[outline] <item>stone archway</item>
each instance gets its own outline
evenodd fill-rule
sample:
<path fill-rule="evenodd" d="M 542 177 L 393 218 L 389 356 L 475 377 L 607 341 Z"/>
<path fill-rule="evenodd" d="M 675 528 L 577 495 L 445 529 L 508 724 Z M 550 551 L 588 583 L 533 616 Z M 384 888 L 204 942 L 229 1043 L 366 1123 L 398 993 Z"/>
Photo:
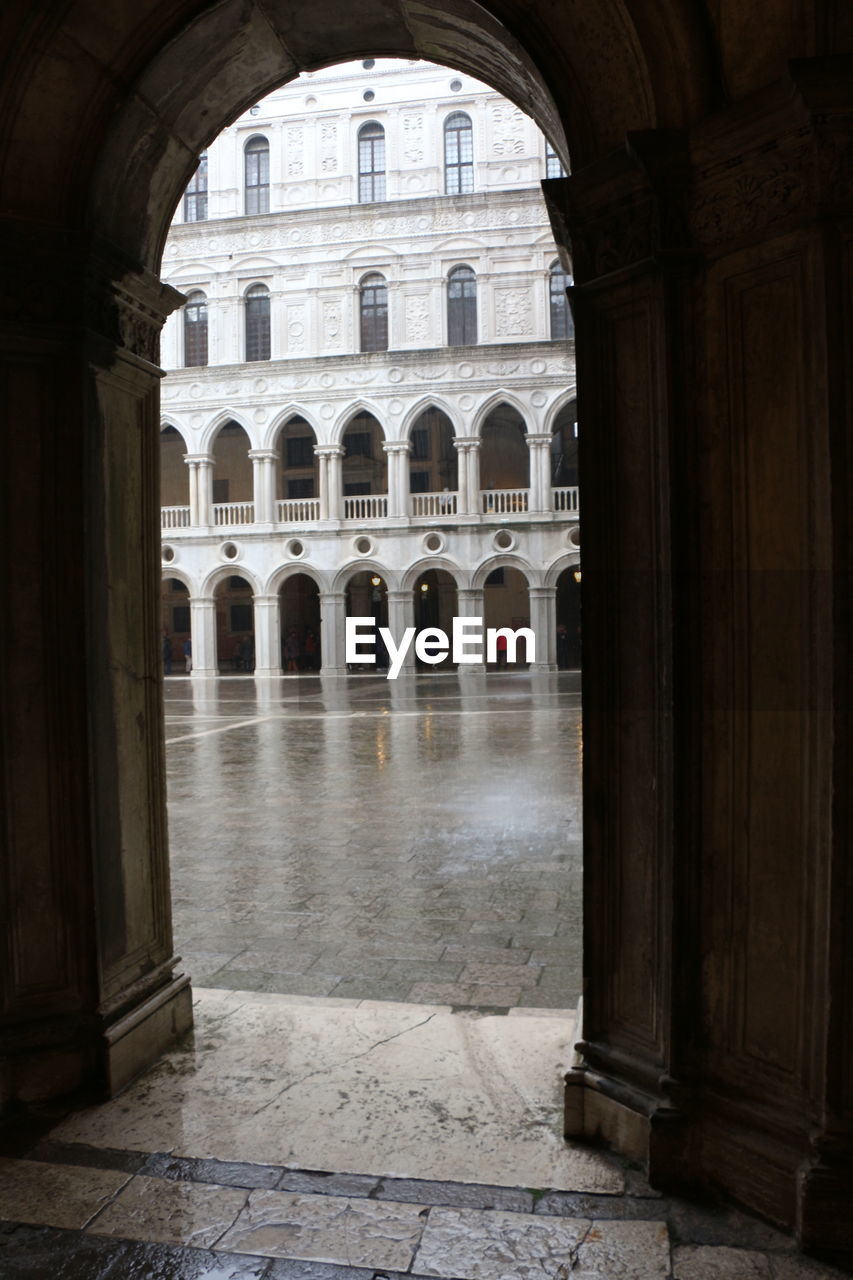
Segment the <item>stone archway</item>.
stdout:
<path fill-rule="evenodd" d="M 20 6 L 4 29 L 15 88 L 2 101 L 9 414 L 18 424 L 3 477 L 5 548 L 20 587 L 16 625 L 27 638 L 4 673 L 9 909 L 4 1096 L 23 1097 L 30 1077 L 43 1097 L 87 1085 L 115 1091 L 189 1020 L 188 993 L 171 952 L 161 776 L 162 717 L 157 680 L 156 358 L 159 321 L 180 299 L 155 277 L 170 212 L 207 138 L 264 90 L 312 65 L 366 51 L 438 58 L 490 82 L 527 107 L 562 153 L 565 120 L 576 172 L 547 187 L 557 220 L 572 226 L 585 496 L 584 579 L 587 830 L 590 869 L 584 1067 L 571 1086 L 570 1130 L 607 1137 L 646 1161 L 659 1181 L 711 1179 L 816 1245 L 853 1251 L 849 1219 L 853 1133 L 847 1065 L 853 1002 L 842 928 L 853 894 L 845 852 L 849 822 L 849 465 L 844 437 L 851 331 L 845 227 L 853 204 L 849 178 L 849 64 L 821 56 L 850 53 L 849 29 L 796 3 L 774 5 L 765 40 L 751 40 L 743 6 L 632 2 L 501 5 L 504 22 L 477 4 L 287 8 L 242 4 L 140 3 L 103 21 L 103 8 L 83 0 L 72 8 Z M 28 801 L 34 787 L 47 798 L 37 813 Z M 108 661 L 86 664 L 93 645 Z"/>

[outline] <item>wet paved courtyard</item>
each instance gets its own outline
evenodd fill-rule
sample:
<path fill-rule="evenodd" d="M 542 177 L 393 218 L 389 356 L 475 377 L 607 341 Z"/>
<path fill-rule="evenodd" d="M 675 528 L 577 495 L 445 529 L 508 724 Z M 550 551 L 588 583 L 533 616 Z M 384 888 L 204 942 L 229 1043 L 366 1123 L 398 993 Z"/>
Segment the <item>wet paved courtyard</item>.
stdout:
<path fill-rule="evenodd" d="M 581 917 L 580 682 L 578 673 L 533 676 L 516 673 L 502 676 L 427 676 L 405 679 L 300 677 L 260 683 L 244 677 L 200 682 L 178 677 L 165 682 L 170 836 L 176 945 L 196 986 L 308 996 L 402 1001 L 486 1009 L 573 1007 L 580 993 Z"/>

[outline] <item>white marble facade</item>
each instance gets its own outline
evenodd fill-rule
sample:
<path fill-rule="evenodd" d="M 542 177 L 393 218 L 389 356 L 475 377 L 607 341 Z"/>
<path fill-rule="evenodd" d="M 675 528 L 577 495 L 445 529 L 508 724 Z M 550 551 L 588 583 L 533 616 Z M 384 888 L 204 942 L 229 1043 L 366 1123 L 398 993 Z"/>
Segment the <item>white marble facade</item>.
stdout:
<path fill-rule="evenodd" d="M 382 576 L 391 626 L 414 620 L 413 587 L 423 570 L 440 567 L 456 582 L 458 613 L 481 613 L 484 582 L 493 568 L 517 568 L 529 586 L 526 616 L 542 635 L 536 666 L 554 668 L 556 579 L 579 561 L 577 472 L 564 466 L 576 432 L 573 341 L 552 334 L 552 273 L 559 264 L 538 182 L 558 164 L 535 125 L 510 102 L 462 73 L 420 62 L 370 60 L 302 75 L 243 114 L 208 147 L 205 200 L 182 200 L 165 248 L 162 276 L 192 300 L 204 296 L 207 350 L 195 365 L 183 309 L 170 319 L 164 332 L 162 404 L 164 435 L 163 579 L 183 584 L 189 594 L 195 674 L 210 675 L 220 669 L 214 599 L 217 587 L 238 574 L 252 591 L 256 675 L 281 672 L 279 591 L 290 574 L 305 572 L 319 587 L 324 672 L 341 672 L 346 582 L 363 569 Z M 453 483 L 428 482 L 412 439 L 427 410 L 438 410 L 447 426 L 443 471 L 452 466 Z M 377 468 L 368 486 L 347 483 L 347 430 L 358 415 L 370 415 Z M 383 279 L 387 304 L 387 349 L 362 351 L 362 290 L 366 275 Z M 465 194 L 447 194 L 446 125 L 459 112 L 471 121 Z M 461 267 L 473 273 L 476 306 L 475 333 L 451 334 L 447 279 Z M 382 126 L 381 186 L 360 191 L 360 129 Z M 296 488 L 287 481 L 285 438 L 295 420 L 311 439 L 312 462 Z M 490 425 L 504 415 L 523 433 L 526 456 L 503 468 Z M 247 299 L 262 294 L 270 318 L 261 358 L 248 359 Z M 269 153 L 250 178 L 252 146 Z M 222 428 L 243 429 L 224 454 Z"/>

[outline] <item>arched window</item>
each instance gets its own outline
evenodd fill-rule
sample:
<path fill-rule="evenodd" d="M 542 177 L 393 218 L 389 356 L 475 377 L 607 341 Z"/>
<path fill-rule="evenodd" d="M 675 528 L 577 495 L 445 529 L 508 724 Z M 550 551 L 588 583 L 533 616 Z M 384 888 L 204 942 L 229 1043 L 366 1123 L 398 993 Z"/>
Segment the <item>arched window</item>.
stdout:
<path fill-rule="evenodd" d="M 358 134 L 358 154 L 359 202 L 364 203 L 386 200 L 386 188 L 385 130 L 378 122 L 369 122 L 360 128 Z"/>
<path fill-rule="evenodd" d="M 206 295 L 201 291 L 193 291 L 188 295 L 184 310 L 184 363 L 186 367 L 203 366 L 208 365 L 208 316 Z"/>
<path fill-rule="evenodd" d="M 255 284 L 248 289 L 245 296 L 245 355 L 246 361 L 270 360 L 270 297 L 268 287 L 262 284 Z"/>
<path fill-rule="evenodd" d="M 263 137 L 258 135 L 251 138 L 246 145 L 244 155 L 245 214 L 261 214 L 269 212 L 269 142 Z"/>
<path fill-rule="evenodd" d="M 468 115 L 462 112 L 455 112 L 446 119 L 444 127 L 445 185 L 446 193 L 450 195 L 466 194 L 474 191 L 473 140 L 472 124 Z"/>
<path fill-rule="evenodd" d="M 448 342 L 451 346 L 473 344 L 477 342 L 477 316 L 476 275 L 470 267 L 462 265 L 452 269 L 448 276 L 447 299 Z"/>
<path fill-rule="evenodd" d="M 184 200 L 184 222 L 193 222 L 207 220 L 208 214 L 208 158 L 206 150 L 200 154 L 198 166 L 186 189 Z"/>
<path fill-rule="evenodd" d="M 384 277 L 376 272 L 364 277 L 360 286 L 360 345 L 363 352 L 388 350 L 388 317 L 387 286 Z"/>
<path fill-rule="evenodd" d="M 566 177 L 566 173 L 558 156 L 551 144 L 546 139 L 545 143 L 546 165 L 546 178 L 561 178 Z"/>
<path fill-rule="evenodd" d="M 572 284 L 572 278 L 563 269 L 558 260 L 551 264 L 549 282 L 550 322 L 550 335 L 552 339 L 569 339 L 574 337 L 574 325 L 565 290 Z"/>

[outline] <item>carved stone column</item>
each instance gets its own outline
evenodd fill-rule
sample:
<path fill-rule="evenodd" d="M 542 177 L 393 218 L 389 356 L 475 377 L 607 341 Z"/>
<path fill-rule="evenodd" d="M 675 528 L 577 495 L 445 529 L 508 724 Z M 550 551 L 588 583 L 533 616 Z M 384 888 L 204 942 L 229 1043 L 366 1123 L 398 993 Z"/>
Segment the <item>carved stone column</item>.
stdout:
<path fill-rule="evenodd" d="M 321 675 L 342 675 L 346 673 L 345 649 L 345 625 L 346 595 L 342 592 L 320 593 L 321 629 Z"/>
<path fill-rule="evenodd" d="M 480 513 L 480 478 L 479 453 L 481 442 L 478 437 L 455 437 L 454 442 L 459 458 L 460 465 L 458 482 L 459 490 L 458 500 L 460 514 L 476 515 Z"/>
<path fill-rule="evenodd" d="M 320 489 L 321 519 L 339 520 L 342 516 L 342 462 L 344 451 L 342 446 L 324 446 L 316 446 L 314 451 L 320 460 Z"/>
<path fill-rule="evenodd" d="M 204 453 L 185 455 L 185 461 L 190 468 L 190 523 L 194 526 L 210 526 L 213 522 L 213 473 L 215 462 L 213 455 Z"/>
<path fill-rule="evenodd" d="M 456 449 L 458 461 L 457 490 L 457 515 L 468 515 L 468 466 L 469 452 L 462 438 L 456 437 L 453 441 L 454 448 Z"/>
<path fill-rule="evenodd" d="M 253 601 L 254 611 L 255 657 L 255 677 L 273 678 L 281 675 L 281 650 L 279 612 L 279 595 L 271 596 L 255 596 Z"/>
<path fill-rule="evenodd" d="M 409 441 L 386 442 L 382 446 L 387 457 L 388 475 L 387 491 L 388 495 L 388 517 L 401 518 L 409 515 L 409 471 L 408 462 L 411 446 Z"/>
<path fill-rule="evenodd" d="M 484 589 L 480 588 L 460 588 L 457 593 L 457 601 L 458 617 L 479 618 L 485 627 L 485 614 Z M 459 676 L 482 675 L 486 672 L 485 655 L 485 635 L 483 635 L 482 649 L 483 653 L 483 660 L 478 662 L 470 662 L 460 663 L 457 668 Z M 476 648 L 472 645 L 472 651 L 476 653 Z"/>
<path fill-rule="evenodd" d="M 537 513 L 551 511 L 550 468 L 550 454 L 551 436 L 547 433 L 534 433 L 528 432 L 526 437 L 529 454 L 530 486 L 529 493 L 529 511 Z"/>
<path fill-rule="evenodd" d="M 557 670 L 556 657 L 556 587 L 529 587 L 530 625 L 535 635 L 536 651 L 535 660 L 530 664 L 531 670 L 548 672 Z"/>
<path fill-rule="evenodd" d="M 253 491 L 255 523 L 271 523 L 275 517 L 275 464 L 278 459 L 278 453 L 270 450 L 250 450 L 248 455 L 253 465 Z"/>
<path fill-rule="evenodd" d="M 406 628 L 415 626 L 414 600 L 412 591 L 389 591 L 387 595 L 388 615 L 388 625 L 396 644 L 400 645 Z M 406 654 L 400 672 L 400 677 L 414 672 L 416 663 L 413 643 Z"/>
<path fill-rule="evenodd" d="M 165 812 L 159 611 L 160 564 L 157 353 L 159 328 L 181 296 L 112 255 L 50 229 L 42 236 L 5 222 L 0 247 L 4 297 L 2 357 L 6 412 L 15 425 L 6 442 L 0 486 L 0 515 L 10 590 L 16 603 L 3 674 L 1 805 L 4 814 L 0 924 L 5 956 L 0 970 L 0 1095 L 5 1101 L 55 1097 L 80 1088 L 102 1095 L 116 1092 L 192 1022 L 190 990 L 173 954 Z"/>
<path fill-rule="evenodd" d="M 192 666 L 191 673 L 196 680 L 218 676 L 216 607 L 214 598 L 190 598 L 192 653 Z"/>

